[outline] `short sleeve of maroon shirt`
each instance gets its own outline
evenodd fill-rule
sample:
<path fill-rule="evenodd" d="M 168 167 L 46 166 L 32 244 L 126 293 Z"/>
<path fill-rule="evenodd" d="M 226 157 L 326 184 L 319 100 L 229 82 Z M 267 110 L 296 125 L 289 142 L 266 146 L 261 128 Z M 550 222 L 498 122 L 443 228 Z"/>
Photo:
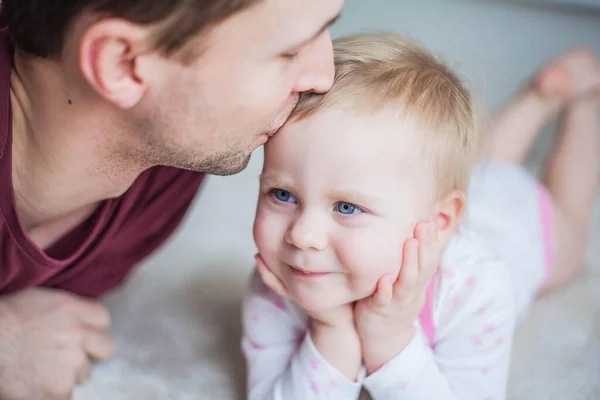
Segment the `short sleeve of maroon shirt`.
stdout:
<path fill-rule="evenodd" d="M 15 211 L 11 166 L 12 143 L 10 97 L 10 74 L 12 62 L 12 54 L 4 31 L 0 31 L 0 295 L 35 286 L 59 288 L 85 296 L 98 296 L 113 288 L 123 281 L 135 265 L 152 252 L 167 239 L 182 220 L 203 179 L 204 174 L 164 167 L 155 167 L 141 174 L 128 191 L 121 197 L 104 201 L 92 216 L 61 238 L 44 252 L 30 240 L 24 232 Z"/>

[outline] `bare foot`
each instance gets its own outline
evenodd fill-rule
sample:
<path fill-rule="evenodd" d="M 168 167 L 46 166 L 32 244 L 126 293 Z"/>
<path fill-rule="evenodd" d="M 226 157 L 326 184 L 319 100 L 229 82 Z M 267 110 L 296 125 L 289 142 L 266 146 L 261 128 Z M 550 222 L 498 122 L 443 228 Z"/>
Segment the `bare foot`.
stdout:
<path fill-rule="evenodd" d="M 543 68 L 534 81 L 534 86 L 537 92 L 546 98 L 552 98 L 561 100 L 562 102 L 572 100 L 583 97 L 594 96 L 600 94 L 600 64 L 593 52 L 584 47 L 578 47 L 570 50 L 558 57 Z"/>

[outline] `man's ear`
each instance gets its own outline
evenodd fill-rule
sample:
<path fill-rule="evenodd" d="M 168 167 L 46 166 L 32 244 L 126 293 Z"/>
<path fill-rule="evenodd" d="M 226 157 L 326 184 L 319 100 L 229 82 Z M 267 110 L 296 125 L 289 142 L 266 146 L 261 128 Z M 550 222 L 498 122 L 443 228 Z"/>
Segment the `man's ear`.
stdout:
<path fill-rule="evenodd" d="M 103 19 L 89 26 L 81 38 L 79 50 L 79 65 L 84 77 L 92 88 L 101 96 L 119 108 L 126 109 L 135 106 L 141 99 L 146 89 L 147 84 L 136 67 L 139 57 L 143 56 L 144 44 L 149 36 L 149 28 L 140 26 L 121 19 Z"/>
<path fill-rule="evenodd" d="M 437 225 L 439 238 L 443 246 L 446 245 L 450 238 L 457 230 L 465 207 L 466 199 L 465 193 L 462 191 L 453 191 L 436 203 L 434 219 Z"/>

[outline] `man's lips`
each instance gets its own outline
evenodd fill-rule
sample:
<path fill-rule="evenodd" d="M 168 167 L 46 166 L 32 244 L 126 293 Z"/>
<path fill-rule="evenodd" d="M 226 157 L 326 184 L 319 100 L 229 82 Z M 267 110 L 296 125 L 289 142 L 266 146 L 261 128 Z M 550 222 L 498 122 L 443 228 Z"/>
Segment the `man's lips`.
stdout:
<path fill-rule="evenodd" d="M 294 93 L 288 97 L 286 101 L 282 107 L 279 114 L 275 118 L 271 126 L 270 125 L 270 130 L 263 133 L 269 138 L 273 137 L 282 127 L 288 119 L 296 106 L 299 98 L 299 93 Z"/>
<path fill-rule="evenodd" d="M 278 132 L 280 128 L 276 128 L 278 129 L 275 129 L 271 131 L 265 132 L 265 133 L 267 137 L 271 138 Z"/>

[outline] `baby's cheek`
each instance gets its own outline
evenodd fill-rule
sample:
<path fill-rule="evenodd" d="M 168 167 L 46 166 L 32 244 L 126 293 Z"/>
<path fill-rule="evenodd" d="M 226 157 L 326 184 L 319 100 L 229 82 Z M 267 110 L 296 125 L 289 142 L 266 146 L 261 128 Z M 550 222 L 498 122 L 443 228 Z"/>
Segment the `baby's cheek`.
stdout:
<path fill-rule="evenodd" d="M 348 256 L 345 264 L 349 270 L 350 279 L 349 288 L 356 300 L 369 296 L 374 293 L 379 279 L 384 275 L 389 274 L 397 276 L 399 269 L 400 271 L 401 251 L 399 255 L 394 249 L 391 251 L 385 251 L 384 242 L 377 245 L 366 246 L 368 245 L 358 243 L 346 252 Z"/>
<path fill-rule="evenodd" d="M 390 274 L 396 277 L 400 268 L 402 256 L 402 248 L 389 238 L 383 237 L 376 237 L 372 235 L 362 240 L 357 240 L 350 243 L 345 253 L 345 264 L 349 270 L 350 278 L 350 290 L 356 298 L 355 300 L 366 297 L 374 293 L 379 279 L 386 274 Z"/>
<path fill-rule="evenodd" d="M 278 223 L 278 219 L 274 217 L 267 212 L 260 212 L 260 207 L 253 226 L 253 237 L 258 251 L 265 262 L 276 274 L 279 267 L 278 256 L 281 244 L 284 239 L 283 235 L 285 234 L 284 228 L 281 223 Z"/>
<path fill-rule="evenodd" d="M 374 276 L 355 276 L 350 286 L 352 301 L 356 301 L 368 297 L 375 292 L 377 281 L 379 279 Z"/>
<path fill-rule="evenodd" d="M 369 296 L 375 292 L 378 282 L 384 275 L 389 274 L 395 277 L 397 276 L 399 269 L 388 263 L 370 264 L 363 270 L 354 274 L 352 280 L 351 289 L 357 300 Z M 378 262 L 383 260 L 374 260 Z"/>
<path fill-rule="evenodd" d="M 272 252 L 277 251 L 280 241 L 282 240 L 285 233 L 285 228 L 279 218 L 259 203 L 253 226 L 253 236 L 256 245 L 260 253 Z"/>

